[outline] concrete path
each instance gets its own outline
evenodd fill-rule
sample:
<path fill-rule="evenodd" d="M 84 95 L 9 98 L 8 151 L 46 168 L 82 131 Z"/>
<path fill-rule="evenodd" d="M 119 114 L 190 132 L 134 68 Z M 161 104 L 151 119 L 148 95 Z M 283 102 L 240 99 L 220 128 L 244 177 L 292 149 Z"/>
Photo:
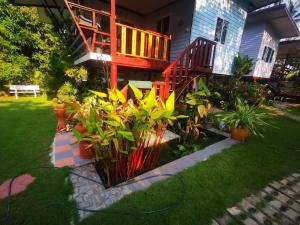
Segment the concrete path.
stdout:
<path fill-rule="evenodd" d="M 275 181 L 266 186 L 265 188 L 260 191 L 245 198 L 235 206 L 227 209 L 225 215 L 221 218 L 216 219 L 212 221 L 211 225 L 231 225 L 235 224 L 246 225 L 300 225 L 300 172 L 291 175 L 279 181 Z"/>

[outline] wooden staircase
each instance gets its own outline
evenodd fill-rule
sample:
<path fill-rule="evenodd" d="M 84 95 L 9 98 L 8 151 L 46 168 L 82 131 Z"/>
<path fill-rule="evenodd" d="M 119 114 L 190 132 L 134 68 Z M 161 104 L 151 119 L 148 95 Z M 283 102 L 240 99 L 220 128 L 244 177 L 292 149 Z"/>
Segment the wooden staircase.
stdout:
<path fill-rule="evenodd" d="M 160 95 L 165 99 L 168 97 L 170 92 L 174 91 L 177 99 L 182 92 L 190 87 L 194 78 L 200 74 L 209 74 L 213 72 L 214 59 L 216 46 L 215 42 L 205 39 L 199 36 L 164 70 L 162 74 L 164 78 L 164 82 L 155 83 L 154 85 L 160 89 Z"/>
<path fill-rule="evenodd" d="M 89 52 L 98 52 L 112 56 L 111 64 L 115 64 L 119 66 L 132 67 L 139 68 L 162 71 L 162 80 L 153 82 L 153 86 L 157 89 L 158 93 L 162 99 L 166 99 L 173 90 L 177 98 L 187 89 L 191 88 L 193 80 L 200 74 L 205 75 L 213 72 L 213 65 L 216 47 L 216 43 L 212 41 L 199 37 L 194 40 L 172 63 L 168 64 L 168 57 L 170 36 L 160 34 L 152 31 L 139 29 L 118 23 L 113 20 L 111 14 L 107 12 L 90 8 L 73 2 L 70 0 L 64 0 L 73 21 L 77 29 L 77 36 L 73 44 L 76 54 L 84 48 Z M 107 30 L 102 24 L 105 19 L 109 25 Z M 112 44 L 113 41 L 118 44 L 114 46 Z M 112 29 L 111 23 L 115 24 Z M 111 54 L 114 50 L 115 55 Z M 116 35 L 112 35 L 114 31 Z"/>

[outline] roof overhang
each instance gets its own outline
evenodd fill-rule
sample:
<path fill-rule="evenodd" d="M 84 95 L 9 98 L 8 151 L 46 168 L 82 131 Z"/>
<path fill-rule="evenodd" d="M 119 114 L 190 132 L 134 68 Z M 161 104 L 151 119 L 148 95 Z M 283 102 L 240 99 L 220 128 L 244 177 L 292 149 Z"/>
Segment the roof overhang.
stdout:
<path fill-rule="evenodd" d="M 142 16 L 147 15 L 158 10 L 159 9 L 167 6 L 175 2 L 177 0 L 149 0 L 145 1 L 135 0 L 116 0 L 116 6 L 133 12 Z M 65 6 L 64 1 L 65 0 L 11 0 L 11 2 L 17 5 L 22 6 L 43 7 L 53 8 L 57 8 L 64 7 Z M 103 2 L 109 4 L 111 0 L 90 0 L 87 2 L 91 3 L 93 1 L 98 1 Z"/>
<path fill-rule="evenodd" d="M 286 38 L 297 37 L 300 35 L 299 30 L 294 20 L 288 10 L 285 4 L 281 4 L 275 6 L 266 8 L 261 10 L 258 10 L 248 14 L 247 20 L 246 23 L 247 25 L 252 24 L 265 22 L 271 25 L 275 31 L 276 31 L 280 38 Z"/>
<path fill-rule="evenodd" d="M 281 0 L 250 0 L 248 1 L 249 3 L 248 12 L 250 12 L 254 10 L 258 9 L 271 4 L 279 2 Z"/>

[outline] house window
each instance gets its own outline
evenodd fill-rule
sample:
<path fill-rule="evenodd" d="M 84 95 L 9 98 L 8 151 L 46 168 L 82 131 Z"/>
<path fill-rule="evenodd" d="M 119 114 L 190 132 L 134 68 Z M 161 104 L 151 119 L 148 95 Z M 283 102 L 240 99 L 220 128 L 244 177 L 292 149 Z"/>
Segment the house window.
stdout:
<path fill-rule="evenodd" d="M 157 32 L 160 33 L 167 35 L 170 34 L 170 18 L 171 17 L 167 16 L 157 22 Z"/>
<path fill-rule="evenodd" d="M 273 57 L 275 52 L 272 48 L 265 46 L 263 54 L 262 59 L 263 60 L 268 63 L 271 63 L 273 61 Z"/>
<path fill-rule="evenodd" d="M 220 42 L 223 44 L 225 43 L 226 39 L 227 32 L 228 30 L 229 22 L 223 19 L 219 18 L 217 20 L 215 35 L 215 41 Z"/>

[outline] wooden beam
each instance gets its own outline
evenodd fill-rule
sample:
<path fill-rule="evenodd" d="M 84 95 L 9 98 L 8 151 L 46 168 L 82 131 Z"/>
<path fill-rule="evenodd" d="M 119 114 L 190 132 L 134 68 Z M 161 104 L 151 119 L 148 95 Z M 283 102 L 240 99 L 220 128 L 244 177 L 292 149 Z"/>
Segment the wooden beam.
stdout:
<path fill-rule="evenodd" d="M 168 63 L 163 61 L 153 60 L 140 58 L 121 56 L 122 55 L 117 55 L 115 58 L 114 62 L 119 66 L 129 67 L 138 68 L 155 70 L 162 71 L 168 66 Z"/>

